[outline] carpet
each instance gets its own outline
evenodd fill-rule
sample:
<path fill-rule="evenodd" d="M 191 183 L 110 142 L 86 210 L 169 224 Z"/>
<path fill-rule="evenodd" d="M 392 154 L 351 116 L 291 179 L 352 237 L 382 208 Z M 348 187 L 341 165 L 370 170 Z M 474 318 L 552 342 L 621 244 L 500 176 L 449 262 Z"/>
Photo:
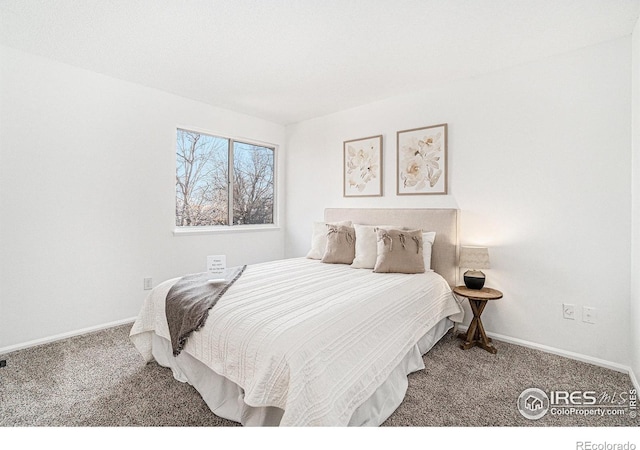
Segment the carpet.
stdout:
<path fill-rule="evenodd" d="M 493 355 L 479 348 L 460 350 L 458 341 L 448 334 L 424 357 L 426 369 L 409 375 L 409 385 L 405 400 L 382 426 L 396 427 L 637 427 L 640 423 L 628 406 L 628 397 L 633 387 L 629 375 L 516 345 L 494 341 L 498 353 Z M 169 370 L 153 362 L 146 365 L 129 340 L 128 335 L 131 325 L 124 325 L 14 352 L 3 356 L 8 365 L 0 370 L 0 427 L 232 427 L 240 424 L 214 416 L 197 392 L 190 385 L 176 381 Z M 527 388 L 538 388 L 544 391 L 593 392 L 604 415 L 591 415 L 578 408 L 571 414 L 552 413 L 551 409 L 539 420 L 524 418 L 517 408 L 518 397 Z"/>

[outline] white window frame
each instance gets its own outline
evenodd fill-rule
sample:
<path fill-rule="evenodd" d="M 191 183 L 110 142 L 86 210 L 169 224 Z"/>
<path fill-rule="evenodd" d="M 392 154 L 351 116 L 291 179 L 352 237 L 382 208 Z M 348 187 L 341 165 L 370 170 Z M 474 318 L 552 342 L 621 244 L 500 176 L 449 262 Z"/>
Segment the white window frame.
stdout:
<path fill-rule="evenodd" d="M 183 126 L 177 125 L 175 129 L 172 148 L 174 157 L 173 172 L 173 185 L 174 205 L 172 212 L 173 232 L 174 236 L 181 236 L 238 232 L 247 232 L 279 230 L 279 201 L 278 188 L 279 184 L 278 155 L 278 145 L 244 137 L 235 137 L 222 133 L 213 132 L 190 126 Z M 179 130 L 187 131 L 229 140 L 228 169 L 229 174 L 228 185 L 228 225 L 194 226 L 175 226 L 176 218 L 175 212 L 177 199 L 175 184 L 176 170 L 178 162 L 175 156 L 175 148 Z M 273 187 L 274 191 L 273 210 L 273 224 L 255 224 L 233 225 L 233 190 L 231 186 L 233 178 L 234 142 L 270 148 L 273 152 Z"/>

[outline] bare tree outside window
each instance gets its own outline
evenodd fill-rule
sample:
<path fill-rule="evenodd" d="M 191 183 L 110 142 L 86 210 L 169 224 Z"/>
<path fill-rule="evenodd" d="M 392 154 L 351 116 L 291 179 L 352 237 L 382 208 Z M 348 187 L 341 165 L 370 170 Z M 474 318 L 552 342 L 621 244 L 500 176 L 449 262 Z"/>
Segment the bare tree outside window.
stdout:
<path fill-rule="evenodd" d="M 274 151 L 270 148 L 247 144 L 234 141 L 234 157 L 233 212 L 233 224 L 258 224 L 273 223 L 274 191 L 273 175 L 274 157 Z"/>
<path fill-rule="evenodd" d="M 178 129 L 176 148 L 176 225 L 180 227 L 189 227 L 222 225 L 267 224 L 273 223 L 274 213 L 274 149 L 267 147 L 235 141 L 231 139 Z M 230 195 L 229 184 L 232 185 L 233 206 L 230 211 Z M 233 149 L 232 165 L 228 163 Z M 233 175 L 230 183 L 230 170 Z"/>
<path fill-rule="evenodd" d="M 176 226 L 199 226 L 224 225 L 228 223 L 227 181 L 228 177 L 228 158 L 229 140 L 184 130 L 178 130 L 176 150 Z"/>

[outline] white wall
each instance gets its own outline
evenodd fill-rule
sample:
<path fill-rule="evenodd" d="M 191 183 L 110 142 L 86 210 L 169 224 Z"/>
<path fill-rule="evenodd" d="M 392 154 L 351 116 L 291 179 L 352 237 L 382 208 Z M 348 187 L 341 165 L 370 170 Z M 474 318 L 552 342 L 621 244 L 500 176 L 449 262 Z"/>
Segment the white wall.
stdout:
<path fill-rule="evenodd" d="M 633 173 L 632 202 L 632 247 L 631 270 L 631 296 L 630 311 L 631 339 L 632 345 L 630 346 L 632 353 L 631 363 L 637 382 L 640 381 L 640 18 L 635 26 L 632 38 L 632 145 L 632 169 Z"/>
<path fill-rule="evenodd" d="M 227 253 L 229 265 L 235 265 L 282 258 L 284 245 L 282 230 L 231 233 L 200 236 L 173 236 L 175 185 L 175 130 L 177 126 L 189 126 L 233 136 L 250 138 L 278 145 L 281 171 L 285 160 L 285 128 L 278 125 L 16 51 L 0 46 L 0 309 L 0 349 L 15 347 L 27 342 L 134 317 L 147 293 L 143 288 L 143 277 L 152 276 L 155 284 L 163 280 L 204 269 L 207 254 Z"/>
<path fill-rule="evenodd" d="M 487 271 L 488 285 L 504 291 L 504 298 L 488 307 L 482 319 L 488 331 L 628 366 L 629 353 L 630 231 L 631 174 L 630 167 L 630 38 L 624 38 L 544 60 L 406 96 L 401 96 L 287 127 L 287 186 L 285 254 L 290 257 L 304 255 L 309 246 L 311 221 L 322 220 L 324 207 L 458 207 L 461 211 L 461 242 L 489 245 L 493 268 Z M 395 131 L 448 122 L 449 126 L 449 196 L 395 196 Z M 380 198 L 342 198 L 342 141 L 377 134 L 384 135 L 384 196 Z M 597 307 L 597 325 L 581 322 L 581 306 Z M 561 303 L 576 304 L 577 320 L 563 320 Z"/>

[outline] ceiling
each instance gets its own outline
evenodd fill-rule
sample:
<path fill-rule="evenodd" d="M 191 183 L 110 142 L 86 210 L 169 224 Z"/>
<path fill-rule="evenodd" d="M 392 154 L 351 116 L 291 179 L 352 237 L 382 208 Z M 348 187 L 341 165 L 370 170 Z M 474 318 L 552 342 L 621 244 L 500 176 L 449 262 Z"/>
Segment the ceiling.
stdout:
<path fill-rule="evenodd" d="M 0 44 L 118 78 L 286 125 L 458 79 L 472 77 L 631 34 L 640 12 L 640 0 L 181 0 L 0 0 Z"/>

